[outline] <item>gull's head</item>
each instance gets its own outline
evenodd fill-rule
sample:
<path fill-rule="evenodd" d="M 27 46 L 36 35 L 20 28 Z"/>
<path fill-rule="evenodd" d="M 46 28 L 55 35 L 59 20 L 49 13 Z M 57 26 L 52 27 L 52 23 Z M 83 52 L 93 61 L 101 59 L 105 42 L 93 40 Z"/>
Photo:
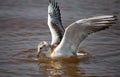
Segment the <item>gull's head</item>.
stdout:
<path fill-rule="evenodd" d="M 43 52 L 48 52 L 48 51 L 50 47 L 50 45 L 45 41 L 43 41 L 39 43 L 38 46 L 37 53 L 37 57 L 39 57 L 40 53 Z"/>

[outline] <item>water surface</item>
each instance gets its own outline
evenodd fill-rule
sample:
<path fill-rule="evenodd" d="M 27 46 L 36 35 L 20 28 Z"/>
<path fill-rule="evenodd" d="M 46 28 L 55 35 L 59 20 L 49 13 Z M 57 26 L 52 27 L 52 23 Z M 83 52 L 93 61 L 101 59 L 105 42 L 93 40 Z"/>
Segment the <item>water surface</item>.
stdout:
<path fill-rule="evenodd" d="M 44 40 L 49 42 L 50 44 L 51 39 L 50 32 L 47 25 L 47 12 L 48 0 L 0 0 L 0 77 L 102 77 L 100 76 L 109 77 L 119 77 L 120 75 L 120 25 L 119 21 L 114 25 L 108 29 L 91 35 L 85 40 L 81 43 L 80 48 L 83 51 L 90 54 L 89 55 L 79 59 L 79 61 L 75 59 L 69 60 L 58 61 L 54 61 L 49 59 L 46 59 L 34 60 L 36 53 L 36 49 L 37 45 L 39 42 Z M 65 28 L 66 26 L 79 19 L 84 18 L 100 15 L 111 14 L 117 15 L 119 20 L 120 18 L 120 1 L 118 0 L 103 0 L 105 1 L 97 0 L 58 0 L 61 10 L 63 23 Z"/>

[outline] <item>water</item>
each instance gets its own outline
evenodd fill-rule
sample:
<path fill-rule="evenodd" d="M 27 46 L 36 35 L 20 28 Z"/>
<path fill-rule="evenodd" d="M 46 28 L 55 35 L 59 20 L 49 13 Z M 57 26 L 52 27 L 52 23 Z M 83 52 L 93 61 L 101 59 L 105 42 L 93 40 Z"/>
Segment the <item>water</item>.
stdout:
<path fill-rule="evenodd" d="M 46 41 L 50 42 L 51 39 L 50 32 L 47 25 L 47 12 L 48 0 L 0 0 L 0 77 L 102 77 L 100 76 L 109 77 L 119 77 L 120 75 L 120 25 L 119 21 L 114 25 L 108 29 L 91 35 L 85 40 L 81 43 L 80 50 L 84 51 L 90 55 L 82 58 L 78 61 L 78 59 L 63 60 L 57 61 L 42 58 L 39 61 L 34 59 L 36 54 L 36 49 L 38 42 L 45 40 Z M 64 27 L 79 19 L 94 16 L 108 14 L 112 14 L 117 15 L 119 20 L 120 18 L 120 1 L 118 0 L 103 0 L 105 1 L 97 0 L 65 0 L 58 0 L 61 9 L 63 24 L 65 25 Z"/>

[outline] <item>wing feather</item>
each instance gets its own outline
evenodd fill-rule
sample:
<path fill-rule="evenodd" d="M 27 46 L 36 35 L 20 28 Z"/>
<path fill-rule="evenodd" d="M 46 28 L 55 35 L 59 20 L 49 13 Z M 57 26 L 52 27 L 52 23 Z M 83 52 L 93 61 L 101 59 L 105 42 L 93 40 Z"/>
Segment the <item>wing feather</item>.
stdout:
<path fill-rule="evenodd" d="M 55 50 L 55 52 L 58 52 L 62 54 L 63 52 L 63 55 L 67 55 L 69 51 L 70 52 L 71 52 L 75 54 L 77 51 L 80 44 L 89 34 L 100 31 L 101 30 L 103 30 L 109 27 L 114 23 L 115 23 L 116 17 L 111 15 L 106 15 L 102 16 L 99 16 L 90 18 L 84 19 L 79 20 L 71 24 L 71 25 L 67 27 L 65 33 L 61 42 Z"/>
<path fill-rule="evenodd" d="M 57 2 L 54 1 L 56 0 L 49 0 L 48 13 L 48 25 L 50 29 L 52 37 L 52 43 L 51 41 L 52 46 L 54 44 L 59 44 L 62 39 L 64 32 L 65 31 L 63 26 L 62 23 L 60 11 L 59 7 L 57 3 Z"/>

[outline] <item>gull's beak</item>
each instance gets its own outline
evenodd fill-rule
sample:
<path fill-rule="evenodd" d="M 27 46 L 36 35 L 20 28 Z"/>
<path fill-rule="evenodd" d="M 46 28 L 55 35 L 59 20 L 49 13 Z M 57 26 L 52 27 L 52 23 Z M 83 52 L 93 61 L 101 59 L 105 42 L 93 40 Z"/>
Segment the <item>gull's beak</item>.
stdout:
<path fill-rule="evenodd" d="M 39 57 L 40 56 L 41 50 L 38 46 L 37 57 Z"/>

